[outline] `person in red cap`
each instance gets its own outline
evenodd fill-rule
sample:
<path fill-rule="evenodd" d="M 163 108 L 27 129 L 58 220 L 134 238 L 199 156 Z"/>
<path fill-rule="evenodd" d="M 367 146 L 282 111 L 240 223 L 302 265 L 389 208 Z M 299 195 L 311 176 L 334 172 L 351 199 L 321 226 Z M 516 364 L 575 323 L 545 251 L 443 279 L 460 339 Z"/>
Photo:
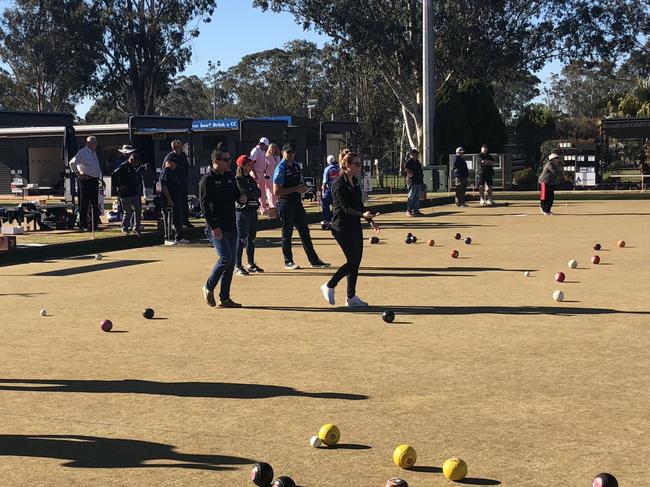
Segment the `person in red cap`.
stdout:
<path fill-rule="evenodd" d="M 236 258 L 235 275 L 246 276 L 252 273 L 258 273 L 265 272 L 255 263 L 254 256 L 255 244 L 258 222 L 257 212 L 260 206 L 259 198 L 260 200 L 261 191 L 257 183 L 251 174 L 255 161 L 246 155 L 240 155 L 236 162 L 237 167 L 236 172 L 236 181 L 237 187 L 240 193 L 246 196 L 245 203 L 236 202 L 235 206 L 236 210 L 236 224 L 238 235 L 236 250 Z M 243 251 L 245 247 L 248 261 L 248 266 L 244 268 L 242 263 Z"/>

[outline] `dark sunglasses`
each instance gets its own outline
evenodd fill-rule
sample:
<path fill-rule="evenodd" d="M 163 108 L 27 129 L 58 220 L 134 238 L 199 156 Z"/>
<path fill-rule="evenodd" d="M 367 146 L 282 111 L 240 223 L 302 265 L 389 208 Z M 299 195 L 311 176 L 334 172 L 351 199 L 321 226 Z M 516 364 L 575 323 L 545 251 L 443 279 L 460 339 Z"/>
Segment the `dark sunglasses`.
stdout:
<path fill-rule="evenodd" d="M 295 154 L 295 151 L 293 150 L 289 150 L 285 151 L 287 154 Z"/>

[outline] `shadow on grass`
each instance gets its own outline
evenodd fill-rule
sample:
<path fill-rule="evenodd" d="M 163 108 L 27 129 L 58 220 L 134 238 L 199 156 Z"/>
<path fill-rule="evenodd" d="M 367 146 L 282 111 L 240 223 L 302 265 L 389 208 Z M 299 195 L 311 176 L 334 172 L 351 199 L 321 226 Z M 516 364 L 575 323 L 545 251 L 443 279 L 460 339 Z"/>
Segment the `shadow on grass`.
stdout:
<path fill-rule="evenodd" d="M 434 466 L 419 466 L 415 466 L 410 468 L 407 470 L 411 471 L 423 473 L 441 473 L 443 472 L 442 468 Z"/>
<path fill-rule="evenodd" d="M 31 274 L 31 276 L 46 277 L 62 277 L 83 274 L 92 272 L 112 269 L 132 266 L 157 262 L 159 260 L 121 260 L 119 261 L 113 261 L 100 263 L 78 267 L 61 269 L 52 271 L 48 271 Z"/>
<path fill-rule="evenodd" d="M 368 396 L 356 394 L 329 392 L 303 392 L 290 387 L 258 384 L 248 384 L 213 382 L 163 382 L 127 379 L 121 380 L 98 380 L 0 379 L 0 390 L 40 392 L 97 393 L 144 394 L 184 397 L 226 398 L 239 399 L 259 399 L 283 396 L 303 397 L 321 399 L 356 400 L 366 400 Z"/>
<path fill-rule="evenodd" d="M 43 295 L 50 294 L 47 292 L 38 292 L 34 293 L 0 293 L 0 296 L 12 296 L 28 298 Z"/>
<path fill-rule="evenodd" d="M 588 315 L 624 314 L 641 315 L 650 315 L 650 311 L 628 311 L 604 308 L 572 307 L 559 304 L 555 306 L 430 306 L 373 306 L 353 308 L 341 307 L 326 307 L 270 306 L 245 306 L 246 309 L 286 312 L 310 313 L 314 312 L 331 313 L 375 314 L 379 315 L 387 310 L 391 310 L 397 315 L 424 315 L 457 316 L 480 314 L 515 315 L 550 315 L 565 316 Z"/>
<path fill-rule="evenodd" d="M 500 481 L 492 479 L 480 478 L 473 478 L 469 477 L 462 480 L 455 482 L 459 484 L 476 485 L 500 485 L 501 483 Z"/>
<path fill-rule="evenodd" d="M 501 482 L 497 480 L 484 478 L 477 478 L 467 477 L 463 479 L 454 482 L 458 484 L 479 485 L 500 485 Z M 434 473 L 438 474 L 443 472 L 443 469 L 441 467 L 433 466 L 415 466 L 408 469 L 410 471 L 424 473 Z"/>
<path fill-rule="evenodd" d="M 336 449 L 345 450 L 367 450 L 372 449 L 372 447 L 368 445 L 360 444 L 342 443 L 344 444 L 338 444 L 333 447 L 327 447 L 324 449 L 338 450 Z"/>
<path fill-rule="evenodd" d="M 0 456 L 50 458 L 66 460 L 63 466 L 78 468 L 185 468 L 217 471 L 237 469 L 239 465 L 255 464 L 254 460 L 232 456 L 182 453 L 175 451 L 176 446 L 146 441 L 75 435 L 0 435 Z M 157 461 L 153 464 L 145 463 L 149 461 Z"/>
<path fill-rule="evenodd" d="M 358 276 L 365 277 L 373 277 L 377 278 L 386 277 L 394 277 L 407 278 L 411 277 L 415 278 L 432 277 L 473 277 L 473 274 L 449 274 L 425 272 L 413 272 L 409 273 L 405 272 L 362 272 L 358 272 Z M 324 269 L 320 272 L 314 271 L 315 270 L 282 272 L 265 272 L 264 276 L 296 277 L 301 276 L 330 276 L 333 272 L 329 269 Z"/>
<path fill-rule="evenodd" d="M 504 272 L 516 272 L 518 273 L 528 271 L 532 273 L 537 271 L 537 269 L 507 269 L 499 267 L 459 267 L 454 266 L 450 267 L 360 267 L 360 270 L 365 271 L 390 271 L 394 272 L 398 271 L 415 272 L 497 272 L 499 271 Z"/>

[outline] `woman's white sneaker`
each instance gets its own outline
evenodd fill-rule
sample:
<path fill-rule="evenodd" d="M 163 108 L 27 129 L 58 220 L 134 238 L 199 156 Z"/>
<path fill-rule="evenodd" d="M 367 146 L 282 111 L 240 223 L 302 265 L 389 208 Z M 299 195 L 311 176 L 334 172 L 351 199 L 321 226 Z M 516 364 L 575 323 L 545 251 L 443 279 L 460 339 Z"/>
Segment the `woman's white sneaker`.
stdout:
<path fill-rule="evenodd" d="M 354 296 L 350 298 L 346 298 L 346 306 L 351 307 L 367 307 L 368 303 L 360 299 L 357 295 Z"/>
<path fill-rule="evenodd" d="M 329 288 L 326 283 L 322 285 L 321 284 L 320 288 L 325 299 L 330 305 L 335 305 L 335 289 L 333 288 Z"/>

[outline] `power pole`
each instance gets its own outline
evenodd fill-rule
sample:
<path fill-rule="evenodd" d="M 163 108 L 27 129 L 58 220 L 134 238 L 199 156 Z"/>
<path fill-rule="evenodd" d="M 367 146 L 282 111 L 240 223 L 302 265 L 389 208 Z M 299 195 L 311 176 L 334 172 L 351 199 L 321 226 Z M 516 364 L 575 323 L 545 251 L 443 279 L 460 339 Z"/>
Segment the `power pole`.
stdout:
<path fill-rule="evenodd" d="M 426 166 L 435 164 L 434 137 L 435 113 L 435 87 L 434 64 L 435 60 L 434 51 L 433 16 L 433 11 L 432 0 L 423 0 L 423 44 L 422 48 L 423 56 L 423 96 L 422 100 L 423 112 L 423 165 Z"/>
<path fill-rule="evenodd" d="M 213 81 L 213 119 L 216 119 L 216 102 L 217 104 L 216 95 L 216 80 L 217 82 L 216 73 L 218 68 L 220 67 L 221 63 L 220 61 L 216 61 L 216 63 L 212 63 L 209 59 L 208 64 L 209 71 L 212 73 Z"/>

